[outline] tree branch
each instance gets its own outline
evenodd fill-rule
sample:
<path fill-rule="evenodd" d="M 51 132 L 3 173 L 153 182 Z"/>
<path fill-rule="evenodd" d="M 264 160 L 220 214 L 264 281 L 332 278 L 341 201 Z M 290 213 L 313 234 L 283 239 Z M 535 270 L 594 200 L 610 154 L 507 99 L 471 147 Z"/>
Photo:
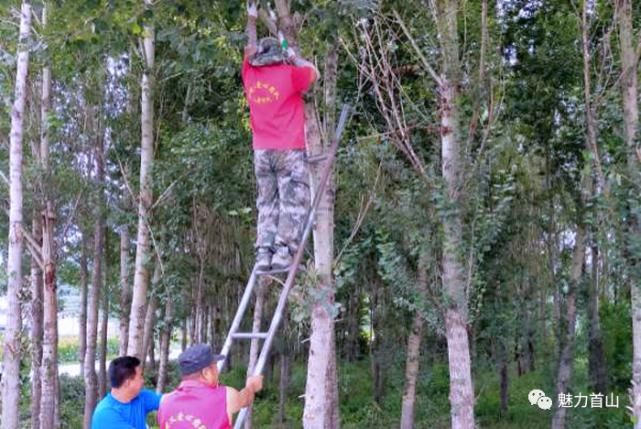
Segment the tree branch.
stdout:
<path fill-rule="evenodd" d="M 422 63 L 425 68 L 439 86 L 442 84 L 441 79 L 438 75 L 430 65 L 411 35 L 404 22 L 398 13 L 394 8 L 392 11 L 394 15 L 404 32 Z"/>

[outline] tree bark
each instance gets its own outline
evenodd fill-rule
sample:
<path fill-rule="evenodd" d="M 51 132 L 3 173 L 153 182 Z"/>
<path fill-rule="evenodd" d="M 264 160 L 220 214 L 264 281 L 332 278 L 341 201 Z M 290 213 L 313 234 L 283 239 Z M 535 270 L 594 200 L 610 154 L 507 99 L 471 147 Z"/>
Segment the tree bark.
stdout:
<path fill-rule="evenodd" d="M 599 271 L 598 262 L 599 258 L 597 245 L 591 246 L 592 274 L 588 288 L 588 318 L 589 324 L 588 329 L 589 345 L 588 343 L 589 357 L 589 368 L 590 382 L 593 392 L 607 394 L 607 372 L 603 342 L 600 324 L 599 309 Z"/>
<path fill-rule="evenodd" d="M 162 393 L 165 389 L 167 380 L 168 366 L 170 347 L 173 318 L 173 302 L 171 298 L 168 298 L 165 304 L 164 321 L 160 337 L 160 356 L 158 376 L 157 391 L 158 393 Z"/>
<path fill-rule="evenodd" d="M 460 64 L 457 28 L 458 0 L 443 0 L 432 3 L 441 49 L 441 73 L 439 85 L 439 97 L 442 176 L 446 186 L 449 214 L 441 215 L 444 234 L 442 257 L 442 282 L 447 298 L 445 321 L 450 379 L 450 387 L 451 423 L 452 429 L 471 429 L 475 428 L 474 407 L 474 393 L 471 370 L 470 346 L 468 334 L 466 278 L 464 264 L 460 257 L 463 241 L 463 224 L 462 213 L 464 198 L 462 194 L 464 162 L 461 158 L 462 149 L 460 139 L 458 104 L 461 68 Z"/>
<path fill-rule="evenodd" d="M 31 290 L 32 294 L 31 305 L 31 356 L 32 360 L 31 365 L 32 386 L 31 393 L 31 429 L 40 429 L 41 376 L 40 371 L 42 361 L 43 323 L 43 281 L 42 272 L 34 256 L 31 257 Z M 32 235 L 35 241 L 42 247 L 42 225 L 40 219 L 40 215 L 34 212 L 32 227 Z"/>
<path fill-rule="evenodd" d="M 315 267 L 319 277 L 318 290 L 320 299 L 313 303 L 311 318 L 310 348 L 308 361 L 303 422 L 305 429 L 314 429 L 339 428 L 338 396 L 336 362 L 335 315 L 327 311 L 335 305 L 335 283 L 332 270 L 334 254 L 334 210 L 336 188 L 334 171 L 331 172 L 324 195 L 321 198 L 317 212 L 313 234 Z M 325 121 L 325 133 L 328 143 L 334 140 L 336 74 L 337 70 L 337 49 L 333 45 L 327 54 L 324 75 L 326 116 Z M 306 137 L 308 152 L 313 155 L 321 153 L 326 149 L 322 143 L 320 130 L 316 121 L 317 113 L 315 107 L 308 102 L 305 107 L 306 117 Z M 320 166 L 313 166 L 311 173 L 313 190 L 319 182 Z"/>
<path fill-rule="evenodd" d="M 508 364 L 505 346 L 503 343 L 503 339 L 499 338 L 497 340 L 499 344 L 498 345 L 499 372 L 500 384 L 500 407 L 501 415 L 505 415 L 508 411 L 509 393 L 509 379 Z"/>
<path fill-rule="evenodd" d="M 285 414 L 285 409 L 287 397 L 287 390 L 289 383 L 290 365 L 290 361 L 289 352 L 286 348 L 280 355 L 280 366 L 279 389 L 278 423 L 282 425 L 286 422 Z"/>
<path fill-rule="evenodd" d="M 23 244 L 23 194 L 22 181 L 23 137 L 24 127 L 23 123 L 29 56 L 28 48 L 31 31 L 31 6 L 28 0 L 22 1 L 19 35 L 19 46 L 17 56 L 17 67 L 14 100 L 11 113 L 10 148 L 10 170 L 9 223 L 7 268 L 8 280 L 7 297 L 8 311 L 4 343 L 2 385 L 2 429 L 14 429 L 18 427 L 19 417 L 20 381 L 19 377 L 21 354 L 21 333 L 22 327 L 20 293 L 22 282 L 22 268 L 21 263 Z"/>
<path fill-rule="evenodd" d="M 418 377 L 420 357 L 421 342 L 423 334 L 424 321 L 422 311 L 422 306 L 418 305 L 414 317 L 412 328 L 407 343 L 405 378 L 404 392 L 402 397 L 400 429 L 414 429 L 415 423 L 416 382 Z M 427 264 L 426 255 L 422 254 L 420 259 L 418 268 L 417 283 L 417 289 L 420 299 L 425 299 L 427 292 Z"/>
<path fill-rule="evenodd" d="M 620 53 L 622 70 L 621 85 L 626 147 L 627 151 L 627 167 L 632 178 L 639 174 L 639 161 L 637 157 L 637 144 L 639 119 L 638 100 L 638 79 L 637 74 L 638 60 L 635 50 L 637 42 L 633 40 L 634 34 L 632 15 L 632 0 L 618 0 L 616 9 L 619 32 Z M 634 255 L 634 249 L 630 249 L 631 257 L 629 262 L 632 282 L 631 289 L 632 325 L 633 345 L 632 368 L 632 386 L 630 390 L 631 408 L 634 421 L 634 429 L 641 429 L 641 293 L 639 281 L 639 255 Z M 641 229 L 641 220 L 637 213 L 632 221 L 628 223 L 628 241 L 639 240 Z M 634 204 L 638 207 L 639 202 L 634 200 Z"/>
<path fill-rule="evenodd" d="M 96 355 L 99 299 L 102 287 L 102 267 L 104 243 L 104 220 L 102 192 L 98 193 L 100 199 L 97 203 L 95 209 L 94 240 L 92 280 L 88 293 L 87 328 L 87 335 L 85 359 L 85 403 L 83 429 L 89 429 L 91 425 L 91 419 L 97 400 L 97 377 L 95 365 Z M 96 147 L 96 178 L 100 189 L 104 182 L 104 144 L 99 130 Z"/>
<path fill-rule="evenodd" d="M 561 346 L 555 387 L 556 397 L 561 393 L 567 393 L 572 373 L 574 356 L 574 339 L 576 331 L 576 322 L 577 310 L 576 305 L 577 289 L 579 288 L 582 276 L 585 257 L 585 229 L 583 225 L 579 225 L 577 229 L 571 270 L 570 285 L 566 300 L 565 316 L 566 318 L 565 322 L 566 331 Z M 564 407 L 555 407 L 552 422 L 552 429 L 561 429 L 565 428 L 566 417 L 568 408 Z"/>
<path fill-rule="evenodd" d="M 149 300 L 146 313 L 144 326 L 143 345 L 143 350 L 142 359 L 143 371 L 147 366 L 147 362 L 150 350 L 150 347 L 153 340 L 153 330 L 155 319 L 155 314 L 157 303 L 157 298 L 153 295 Z"/>
<path fill-rule="evenodd" d="M 108 349 L 107 339 L 108 335 L 109 303 L 107 276 L 108 268 L 106 255 L 103 254 L 103 278 L 104 292 L 102 295 L 102 311 L 100 327 L 100 346 L 99 351 L 98 394 L 98 398 L 101 398 L 105 396 L 107 389 L 107 370 L 106 365 Z M 108 238 L 107 231 L 106 228 L 104 234 L 105 240 L 105 249 L 108 249 Z"/>
<path fill-rule="evenodd" d="M 149 356 L 150 348 L 153 341 L 153 330 L 155 323 L 155 314 L 158 302 L 158 298 L 153 294 L 153 290 L 160 280 L 161 274 L 161 270 L 160 263 L 157 261 L 155 265 L 152 281 L 152 286 L 151 297 L 147 306 L 144 321 L 143 340 L 142 359 L 141 357 L 143 371 L 146 367 L 147 357 Z"/>
<path fill-rule="evenodd" d="M 41 376 L 42 382 L 40 421 L 43 428 L 55 427 L 57 410 L 59 401 L 58 380 L 58 330 L 57 321 L 58 311 L 57 294 L 54 231 L 56 218 L 54 205 L 48 188 L 44 182 L 42 187 L 45 191 L 45 200 L 42 225 L 43 229 L 42 258 L 44 267 L 43 278 L 44 287 L 43 302 L 43 350 Z M 50 107 L 51 77 L 51 69 L 47 66 L 43 67 L 41 104 L 41 119 L 40 160 L 47 184 L 50 173 L 49 162 L 49 134 L 48 119 Z M 42 11 L 42 25 L 46 27 L 47 17 L 47 8 L 45 4 Z"/>
<path fill-rule="evenodd" d="M 150 210 L 152 203 L 152 181 L 151 172 L 153 160 L 154 143 L 153 134 L 153 84 L 152 71 L 154 67 L 154 28 L 146 23 L 144 27 L 144 38 L 142 42 L 142 48 L 144 68 L 141 83 L 141 148 L 140 185 L 138 213 L 137 239 L 133 293 L 130 317 L 127 354 L 144 360 L 146 356 L 143 351 L 144 333 L 145 306 L 149 281 L 147 262 L 150 256 L 150 233 L 148 227 L 150 220 Z M 153 2 L 149 0 L 144 0 L 145 8 L 151 8 Z"/>
<path fill-rule="evenodd" d="M 127 225 L 122 225 L 120 231 L 120 298 L 119 323 L 120 329 L 119 352 L 119 356 L 123 356 L 127 353 L 129 315 L 131 300 L 131 291 L 129 279 L 129 230 Z"/>
<path fill-rule="evenodd" d="M 88 278 L 87 245 L 88 240 L 87 233 L 83 230 L 81 241 L 80 274 L 80 305 L 79 328 L 79 347 L 80 369 L 80 374 L 84 381 L 85 374 L 84 370 L 85 366 L 86 341 L 87 339 L 87 310 Z"/>
<path fill-rule="evenodd" d="M 44 266 L 43 278 L 44 282 L 43 323 L 44 328 L 42 365 L 41 369 L 42 391 L 40 417 L 41 427 L 46 428 L 54 427 L 58 393 L 57 384 L 58 373 L 57 350 L 58 337 L 57 326 L 56 266 L 54 258 L 55 253 L 53 232 L 55 220 L 52 203 L 47 201 L 45 211 L 43 215 L 43 240 L 42 255 Z"/>
<path fill-rule="evenodd" d="M 265 292 L 270 283 L 270 279 L 264 276 L 260 276 L 256 294 L 252 326 L 252 332 L 261 332 L 261 324 L 263 316 L 263 312 L 265 299 Z M 252 339 L 250 342 L 249 361 L 247 375 L 249 376 L 253 374 L 254 368 L 257 362 L 260 351 L 260 340 L 256 339 Z M 245 418 L 245 429 L 252 429 L 252 408 L 250 404 L 248 412 Z"/>

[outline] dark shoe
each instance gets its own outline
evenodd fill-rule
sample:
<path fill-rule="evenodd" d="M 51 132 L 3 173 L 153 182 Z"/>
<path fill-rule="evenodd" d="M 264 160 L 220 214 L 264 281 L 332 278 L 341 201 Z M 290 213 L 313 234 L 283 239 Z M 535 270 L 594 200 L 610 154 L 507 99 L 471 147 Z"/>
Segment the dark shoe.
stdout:
<path fill-rule="evenodd" d="M 292 262 L 292 256 L 289 251 L 289 250 L 286 246 L 282 246 L 277 249 L 271 260 L 271 269 L 280 271 L 283 270 L 287 270 L 290 266 Z"/>
<path fill-rule="evenodd" d="M 268 249 L 264 248 L 260 248 L 257 252 L 255 267 L 258 272 L 265 272 L 270 270 L 271 268 L 272 256 L 272 252 Z"/>

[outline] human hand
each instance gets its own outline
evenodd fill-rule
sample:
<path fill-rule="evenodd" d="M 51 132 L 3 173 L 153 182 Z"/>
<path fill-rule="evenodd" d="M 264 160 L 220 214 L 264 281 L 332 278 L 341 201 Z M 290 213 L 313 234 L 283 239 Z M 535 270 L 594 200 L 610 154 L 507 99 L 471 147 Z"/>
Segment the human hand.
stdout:
<path fill-rule="evenodd" d="M 257 392 L 261 390 L 262 390 L 263 384 L 263 376 L 261 375 L 259 376 L 252 376 L 248 377 L 246 383 L 246 387 L 251 389 L 253 392 Z"/>
<path fill-rule="evenodd" d="M 296 58 L 296 53 L 293 48 L 289 47 L 288 47 L 286 51 L 287 57 L 290 60 L 292 60 Z"/>
<path fill-rule="evenodd" d="M 255 0 L 248 0 L 247 3 L 247 10 L 248 16 L 252 17 L 257 18 L 258 12 L 258 8 L 257 4 Z"/>

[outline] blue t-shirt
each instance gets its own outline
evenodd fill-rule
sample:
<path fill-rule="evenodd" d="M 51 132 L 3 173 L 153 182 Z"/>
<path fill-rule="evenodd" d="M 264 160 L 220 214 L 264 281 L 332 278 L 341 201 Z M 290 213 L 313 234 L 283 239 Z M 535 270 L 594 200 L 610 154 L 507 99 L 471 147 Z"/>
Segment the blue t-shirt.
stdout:
<path fill-rule="evenodd" d="M 143 389 L 138 396 L 128 403 L 123 403 L 114 398 L 110 392 L 98 403 L 93 415 L 91 429 L 146 429 L 146 417 L 149 412 L 157 410 L 159 407 L 161 395 L 151 390 Z"/>

